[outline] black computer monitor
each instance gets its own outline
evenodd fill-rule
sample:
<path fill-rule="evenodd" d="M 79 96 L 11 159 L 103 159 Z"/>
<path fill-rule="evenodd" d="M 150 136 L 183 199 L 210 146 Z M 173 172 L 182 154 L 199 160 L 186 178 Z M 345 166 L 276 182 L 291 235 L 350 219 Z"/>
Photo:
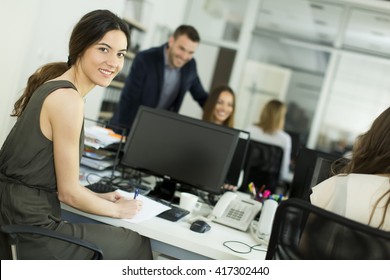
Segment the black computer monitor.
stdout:
<path fill-rule="evenodd" d="M 246 192 L 250 191 L 248 187 L 250 183 L 252 183 L 259 188 L 263 186 L 274 194 L 276 189 L 280 184 L 280 175 L 282 163 L 283 155 L 284 154 L 283 149 L 279 146 L 263 142 L 257 141 L 252 139 L 249 144 L 246 162 L 245 163 L 245 175 L 243 183 L 241 190 Z"/>
<path fill-rule="evenodd" d="M 124 154 L 121 161 L 122 165 L 174 182 L 181 183 L 215 194 L 220 194 L 239 138 L 239 132 L 231 129 L 168 111 L 141 106 L 138 112 L 126 143 Z"/>
<path fill-rule="evenodd" d="M 243 173 L 244 165 L 247 153 L 250 140 L 250 133 L 246 131 L 240 130 L 239 133 L 239 137 L 229 169 L 224 183 L 231 185 L 240 187 L 240 183 L 243 179 Z"/>
<path fill-rule="evenodd" d="M 311 188 L 316 185 L 328 178 L 332 175 L 331 171 L 331 167 L 334 161 L 338 160 L 340 157 L 337 155 L 303 147 L 299 151 L 295 168 L 293 180 L 291 184 L 290 189 L 289 197 L 294 197 L 303 199 L 308 200 L 311 193 Z"/>
<path fill-rule="evenodd" d="M 300 133 L 292 131 L 286 130 L 285 131 L 288 135 L 289 133 L 289 135 L 291 139 L 291 146 L 290 165 L 289 167 L 291 171 L 293 171 L 295 167 L 296 162 L 299 150 L 303 145 L 302 144 L 301 137 Z"/>
<path fill-rule="evenodd" d="M 314 167 L 314 169 L 310 185 L 311 188 L 325 180 L 332 176 L 332 165 L 335 159 L 326 158 L 319 156 L 316 160 Z"/>

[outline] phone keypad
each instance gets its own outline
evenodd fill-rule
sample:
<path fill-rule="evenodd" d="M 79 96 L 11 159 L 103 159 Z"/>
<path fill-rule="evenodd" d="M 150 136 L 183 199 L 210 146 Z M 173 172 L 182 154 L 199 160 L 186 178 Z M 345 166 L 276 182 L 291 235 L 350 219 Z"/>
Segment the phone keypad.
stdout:
<path fill-rule="evenodd" d="M 246 213 L 251 210 L 248 206 L 240 204 L 235 204 L 237 205 L 232 205 L 227 214 L 227 217 L 235 220 L 240 221 L 245 220 L 243 219 L 247 217 L 244 217 L 245 213 Z"/>
<path fill-rule="evenodd" d="M 221 217 L 214 219 L 215 222 L 228 226 L 244 231 L 246 231 L 256 214 L 260 211 L 261 207 L 261 203 L 256 201 L 236 199 L 230 202 L 228 206 L 225 210 Z"/>
<path fill-rule="evenodd" d="M 228 213 L 227 212 L 227 217 L 240 221 L 238 220 L 242 220 L 241 219 L 244 214 L 244 211 L 239 210 L 235 209 L 230 209 Z"/>

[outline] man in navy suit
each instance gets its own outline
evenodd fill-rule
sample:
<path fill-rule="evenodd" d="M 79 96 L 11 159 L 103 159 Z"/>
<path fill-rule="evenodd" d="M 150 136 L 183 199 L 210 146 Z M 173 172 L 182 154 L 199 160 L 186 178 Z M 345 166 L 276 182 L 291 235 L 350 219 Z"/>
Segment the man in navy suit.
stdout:
<path fill-rule="evenodd" d="M 189 91 L 194 99 L 202 108 L 208 96 L 202 85 L 197 73 L 196 63 L 193 56 L 198 46 L 200 39 L 199 35 L 194 27 L 186 25 L 181 25 L 175 31 L 166 44 L 143 51 L 139 52 L 134 59 L 130 72 L 126 79 L 125 86 L 121 94 L 120 100 L 116 110 L 110 122 L 112 125 L 126 127 L 129 132 L 138 110 L 141 105 L 169 110 L 174 112 L 178 112 L 182 103 L 186 92 Z"/>

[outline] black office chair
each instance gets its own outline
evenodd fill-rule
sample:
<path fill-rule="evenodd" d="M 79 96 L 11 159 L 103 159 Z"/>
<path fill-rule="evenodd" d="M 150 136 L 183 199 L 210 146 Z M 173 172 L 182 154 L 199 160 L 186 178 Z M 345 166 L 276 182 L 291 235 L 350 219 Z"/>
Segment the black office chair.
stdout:
<path fill-rule="evenodd" d="M 333 176 L 332 170 L 336 172 L 348 163 L 348 159 L 341 158 L 337 155 L 317 150 L 302 147 L 299 151 L 295 167 L 293 180 L 290 186 L 289 193 L 289 198 L 299 198 L 308 201 L 313 187 L 329 177 Z"/>
<path fill-rule="evenodd" d="M 296 198 L 292 198 L 280 203 L 275 214 L 274 220 L 266 257 L 267 260 L 275 259 L 288 260 L 292 260 L 296 259 L 303 260 L 307 259 L 326 260 L 369 260 L 390 259 L 390 232 L 377 229 L 357 222 L 315 206 L 306 201 Z"/>
<path fill-rule="evenodd" d="M 281 147 L 257 141 L 251 139 L 249 145 L 246 160 L 244 167 L 244 178 L 242 186 L 247 190 L 248 184 L 252 182 L 257 186 L 260 187 L 263 185 L 273 193 L 274 193 L 276 188 L 280 185 L 280 177 L 281 167 L 283 155 L 283 150 Z"/>
<path fill-rule="evenodd" d="M 31 234 L 34 235 L 39 235 L 57 239 L 77 245 L 91 250 L 93 254 L 91 259 L 95 260 L 99 260 L 103 259 L 103 253 L 101 249 L 94 244 L 67 234 L 62 233 L 40 227 L 36 226 L 26 225 L 2 225 L 1 228 L 1 237 L 0 235 L 2 245 L 0 249 L 2 258 L 9 259 L 18 259 L 18 239 L 19 235 Z M 37 252 L 37 256 L 39 256 L 39 252 Z M 6 245 L 9 245 L 8 249 Z M 46 250 L 43 247 L 42 250 Z"/>

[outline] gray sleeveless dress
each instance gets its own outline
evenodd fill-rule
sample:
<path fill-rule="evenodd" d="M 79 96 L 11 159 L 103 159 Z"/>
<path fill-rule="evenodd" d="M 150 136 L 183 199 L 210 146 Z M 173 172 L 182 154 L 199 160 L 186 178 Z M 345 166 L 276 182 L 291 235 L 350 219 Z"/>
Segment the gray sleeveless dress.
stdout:
<path fill-rule="evenodd" d="M 128 229 L 102 224 L 74 224 L 66 222 L 61 219 L 61 209 L 57 194 L 56 179 L 55 175 L 52 142 L 43 135 L 40 129 L 40 114 L 43 102 L 50 93 L 60 88 L 75 88 L 73 84 L 67 81 L 52 81 L 44 84 L 35 91 L 22 115 L 17 121 L 3 145 L 0 154 L 0 225 L 9 224 L 23 224 L 40 226 L 69 234 L 93 243 L 100 247 L 103 251 L 105 259 L 152 259 L 150 240 Z M 89 250 L 64 242 L 44 237 L 30 237 L 24 237 L 18 246 L 20 259 L 89 259 L 92 254 Z M 80 141 L 80 159 L 83 148 L 84 134 L 81 130 Z M 6 246 L 4 236 L 0 236 L 0 247 Z M 10 255 L 1 255 L 2 260 Z M 38 248 L 45 248 L 43 251 Z"/>

